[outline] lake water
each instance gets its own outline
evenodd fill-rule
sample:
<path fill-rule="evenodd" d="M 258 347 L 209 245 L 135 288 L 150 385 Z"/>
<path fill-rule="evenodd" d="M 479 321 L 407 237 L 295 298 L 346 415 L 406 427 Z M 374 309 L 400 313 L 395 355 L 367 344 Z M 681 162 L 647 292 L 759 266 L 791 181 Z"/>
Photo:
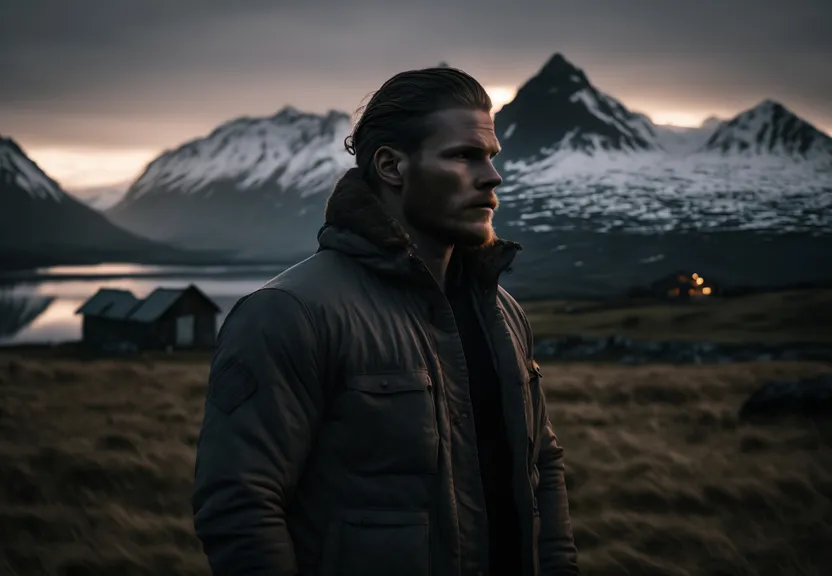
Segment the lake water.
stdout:
<path fill-rule="evenodd" d="M 240 297 L 258 288 L 285 268 L 280 266 L 240 267 L 224 267 L 148 266 L 129 264 L 103 264 L 92 266 L 64 266 L 41 269 L 32 274 L 8 276 L 0 275 L 0 344 L 31 343 L 56 343 L 81 339 L 81 317 L 74 312 L 101 288 L 123 289 L 132 291 L 137 298 L 144 298 L 156 288 L 181 288 L 193 283 L 215 302 L 222 311 L 218 317 L 218 327 L 224 319 L 227 312 Z"/>

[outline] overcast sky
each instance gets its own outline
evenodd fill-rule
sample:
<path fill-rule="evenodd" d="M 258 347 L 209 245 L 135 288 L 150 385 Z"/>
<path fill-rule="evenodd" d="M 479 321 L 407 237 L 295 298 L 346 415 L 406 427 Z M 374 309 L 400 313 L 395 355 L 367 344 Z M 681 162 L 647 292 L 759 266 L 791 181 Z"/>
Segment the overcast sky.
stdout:
<path fill-rule="evenodd" d="M 115 182 L 135 176 L 150 158 L 239 115 L 270 115 L 288 103 L 316 113 L 332 108 L 351 112 L 389 76 L 401 70 L 434 65 L 443 60 L 474 74 L 484 85 L 515 88 L 538 70 L 553 52 L 561 52 L 585 72 L 597 87 L 661 122 L 693 123 L 711 114 L 728 117 L 769 97 L 779 101 L 824 131 L 832 134 L 832 35 L 829 31 L 830 13 L 823 0 L 470 0 L 466 2 L 373 0 L 71 0 L 3 0 L 0 47 L 0 134 L 13 137 L 52 175 L 69 187 Z"/>

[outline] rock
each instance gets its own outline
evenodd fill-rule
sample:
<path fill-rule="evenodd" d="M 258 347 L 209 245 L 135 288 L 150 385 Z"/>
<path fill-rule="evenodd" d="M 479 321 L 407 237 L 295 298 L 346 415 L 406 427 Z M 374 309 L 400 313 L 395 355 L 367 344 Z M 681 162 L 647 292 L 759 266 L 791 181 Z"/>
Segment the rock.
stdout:
<path fill-rule="evenodd" d="M 792 415 L 820 417 L 832 417 L 832 375 L 826 374 L 818 376 L 792 381 L 773 381 L 765 384 L 748 398 L 739 410 L 739 418 L 745 420 L 760 417 L 770 417 Z"/>

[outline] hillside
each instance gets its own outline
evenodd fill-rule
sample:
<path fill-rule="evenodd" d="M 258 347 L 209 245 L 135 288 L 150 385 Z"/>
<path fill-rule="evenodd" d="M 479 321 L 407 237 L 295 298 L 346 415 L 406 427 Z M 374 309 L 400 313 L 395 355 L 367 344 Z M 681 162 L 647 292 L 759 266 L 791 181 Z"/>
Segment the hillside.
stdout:
<path fill-rule="evenodd" d="M 581 300 L 546 300 L 523 304 L 537 340 L 565 336 L 624 337 L 644 341 L 675 341 L 780 345 L 806 343 L 832 346 L 832 333 L 827 329 L 832 322 L 832 289 L 809 289 L 780 291 L 725 298 L 707 298 L 685 305 L 651 299 Z"/>
<path fill-rule="evenodd" d="M 162 261 L 185 257 L 185 253 L 180 253 L 161 243 L 127 232 L 111 222 L 102 214 L 64 192 L 60 185 L 42 171 L 11 138 L 0 138 L 0 270 L 67 264 L 81 264 L 105 261 Z"/>
<path fill-rule="evenodd" d="M 196 139 L 163 154 L 150 164 L 121 201 L 105 212 L 113 221 L 132 231 L 181 246 L 233 250 L 240 256 L 255 258 L 291 258 L 315 249 L 317 231 L 322 223 L 324 203 L 335 182 L 354 161 L 342 147 L 351 126 L 347 114 L 332 112 L 323 116 L 303 113 L 290 106 L 269 118 L 239 118 L 222 125 L 205 137 Z"/>

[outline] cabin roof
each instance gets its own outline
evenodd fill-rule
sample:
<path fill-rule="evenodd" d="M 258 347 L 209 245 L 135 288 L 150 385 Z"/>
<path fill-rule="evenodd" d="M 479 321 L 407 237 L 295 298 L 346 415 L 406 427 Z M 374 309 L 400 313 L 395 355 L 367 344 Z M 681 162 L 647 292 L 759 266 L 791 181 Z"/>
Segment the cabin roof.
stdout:
<path fill-rule="evenodd" d="M 146 323 L 153 322 L 160 317 L 188 290 L 196 290 L 205 300 L 214 312 L 220 312 L 219 307 L 195 286 L 191 285 L 184 288 L 157 288 L 144 299 L 138 299 L 130 291 L 113 289 L 101 289 L 77 310 L 76 314 L 99 317 L 127 320 Z"/>
<path fill-rule="evenodd" d="M 130 313 L 130 320 L 142 322 L 151 322 L 156 320 L 174 304 L 185 291 L 186 289 L 157 288 Z"/>
<path fill-rule="evenodd" d="M 76 314 L 115 319 L 126 319 L 130 313 L 140 301 L 132 292 L 126 290 L 114 289 L 101 289 L 76 310 Z"/>

